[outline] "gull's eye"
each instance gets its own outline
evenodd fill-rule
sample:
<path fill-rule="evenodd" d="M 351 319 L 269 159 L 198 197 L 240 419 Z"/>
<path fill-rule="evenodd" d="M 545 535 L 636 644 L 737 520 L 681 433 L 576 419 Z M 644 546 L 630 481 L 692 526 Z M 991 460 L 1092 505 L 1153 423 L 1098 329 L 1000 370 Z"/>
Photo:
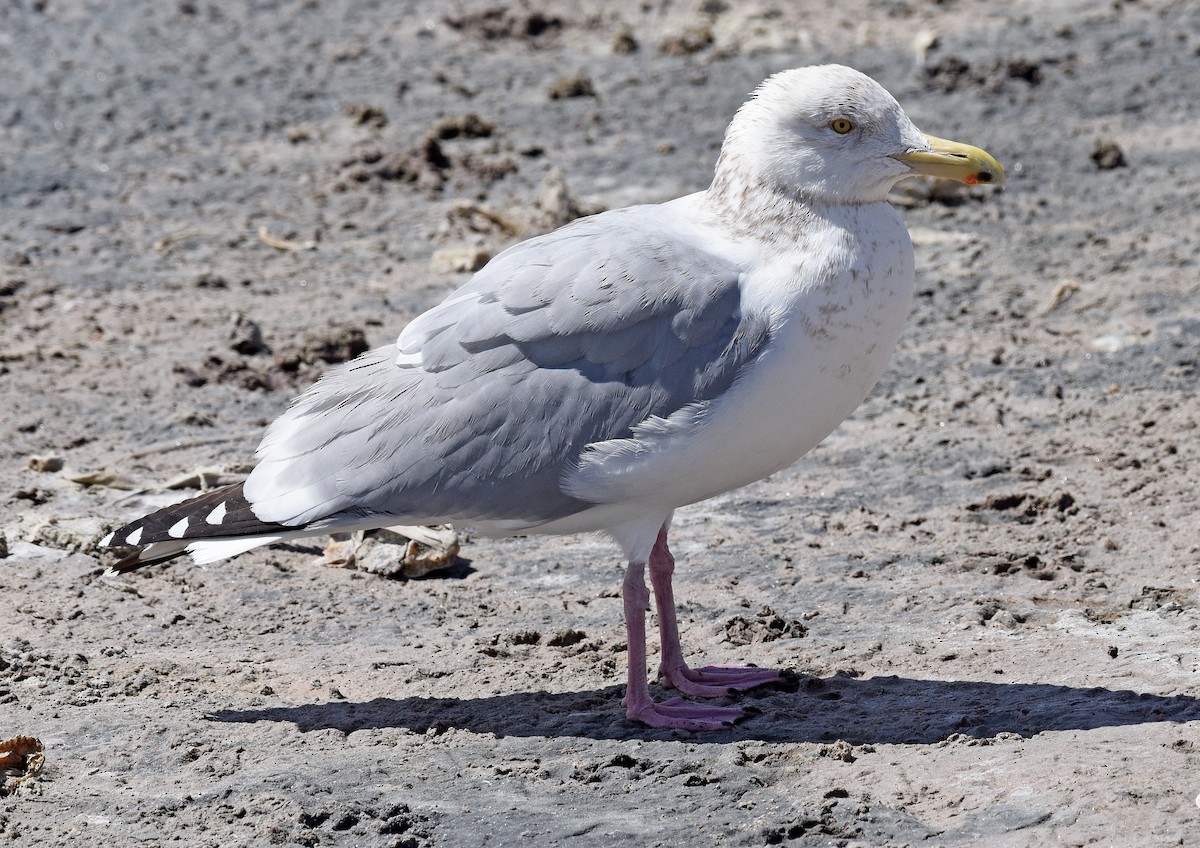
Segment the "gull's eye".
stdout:
<path fill-rule="evenodd" d="M 853 129 L 854 125 L 848 118 L 837 118 L 830 122 L 830 128 L 839 134 L 847 134 Z"/>

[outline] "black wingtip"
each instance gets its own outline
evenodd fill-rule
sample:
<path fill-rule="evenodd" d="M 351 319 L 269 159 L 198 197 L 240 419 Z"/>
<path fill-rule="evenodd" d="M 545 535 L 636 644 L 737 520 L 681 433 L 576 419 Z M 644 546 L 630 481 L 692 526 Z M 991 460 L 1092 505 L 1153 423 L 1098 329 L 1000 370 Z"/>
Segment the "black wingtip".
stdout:
<path fill-rule="evenodd" d="M 114 573 L 127 573 L 146 566 L 169 561 L 183 555 L 192 542 L 201 540 L 266 535 L 296 528 L 258 520 L 245 496 L 241 482 L 207 492 L 151 513 L 116 530 L 100 543 L 101 547 L 135 549 L 112 566 Z"/>
<path fill-rule="evenodd" d="M 112 565 L 109 570 L 109 574 L 126 574 L 148 566 L 164 564 L 180 557 L 186 553 L 186 547 L 176 551 L 158 556 L 146 556 L 146 550 L 135 550 Z"/>

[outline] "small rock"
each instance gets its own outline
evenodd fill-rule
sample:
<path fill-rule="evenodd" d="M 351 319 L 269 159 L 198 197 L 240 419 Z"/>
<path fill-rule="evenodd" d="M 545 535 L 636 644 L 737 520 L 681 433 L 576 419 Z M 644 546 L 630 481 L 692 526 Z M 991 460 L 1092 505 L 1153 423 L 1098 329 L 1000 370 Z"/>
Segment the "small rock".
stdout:
<path fill-rule="evenodd" d="M 854 753 L 854 750 L 850 743 L 845 740 L 837 740 L 832 745 L 822 746 L 818 749 L 817 756 L 838 760 L 844 762 L 851 763 L 855 762 L 857 758 Z"/>
<path fill-rule="evenodd" d="M 458 117 L 445 117 L 436 122 L 430 130 L 431 135 L 441 140 L 461 138 L 487 138 L 493 134 L 495 127 L 493 123 L 481 118 L 476 113 L 468 113 Z"/>
<path fill-rule="evenodd" d="M 1021 79 L 1032 85 L 1037 85 L 1042 81 L 1043 75 L 1039 62 L 1022 57 L 1010 60 L 1005 65 L 1005 73 L 1010 78 Z"/>
<path fill-rule="evenodd" d="M 663 38 L 659 44 L 659 51 L 670 56 L 682 56 L 696 53 L 712 45 L 714 40 L 713 31 L 707 26 L 695 26 L 687 29 L 681 33 Z"/>
<path fill-rule="evenodd" d="M 375 128 L 381 128 L 387 124 L 387 117 L 383 109 L 377 106 L 351 103 L 346 105 L 345 111 L 357 125 Z"/>
<path fill-rule="evenodd" d="M 1100 170 L 1108 170 L 1125 167 L 1127 163 L 1123 151 L 1114 141 L 1106 139 L 1098 139 L 1091 154 L 1091 159 Z"/>
<path fill-rule="evenodd" d="M 215 426 L 215 422 L 212 417 L 196 410 L 189 410 L 179 414 L 174 420 L 180 424 L 187 426 L 198 427 L 211 427 Z"/>
<path fill-rule="evenodd" d="M 577 76 L 560 79 L 551 86 L 548 93 L 550 100 L 556 100 L 580 97 L 595 97 L 596 93 L 592 81 L 585 75 L 581 74 Z"/>
<path fill-rule="evenodd" d="M 228 289 L 228 281 L 223 277 L 217 274 L 209 272 L 204 272 L 197 277 L 194 284 L 197 288 Z"/>
<path fill-rule="evenodd" d="M 330 567 L 353 567 L 355 563 L 355 552 L 361 540 L 355 537 L 345 538 L 334 536 L 326 546 L 319 564 Z"/>
<path fill-rule="evenodd" d="M 355 566 L 358 570 L 394 579 L 408 579 L 417 578 L 452 565 L 457 557 L 460 547 L 458 536 L 450 527 L 403 527 L 396 530 L 382 529 L 355 535 L 351 541 L 354 546 L 352 550 L 326 548 L 326 564 L 335 564 L 334 558 L 341 556 L 342 564 Z"/>
<path fill-rule="evenodd" d="M 45 503 L 54 497 L 53 492 L 35 487 L 31 487 L 16 490 L 10 495 L 10 499 L 19 500 L 26 500 L 36 505 Z"/>
<path fill-rule="evenodd" d="M 916 63 L 919 68 L 925 66 L 929 52 L 937 47 L 939 43 L 939 36 L 935 31 L 928 29 L 921 29 L 914 37 L 911 43 L 916 59 Z"/>
<path fill-rule="evenodd" d="M 546 642 L 549 646 L 558 647 L 567 647 L 578 643 L 586 639 L 586 634 L 582 631 L 570 629 L 557 632 Z"/>
<path fill-rule="evenodd" d="M 517 645 L 530 645 L 537 644 L 541 639 L 541 634 L 534 630 L 524 630 L 508 634 L 506 639 L 510 644 Z"/>
<path fill-rule="evenodd" d="M 774 641 L 781 638 L 803 638 L 809 629 L 797 619 L 785 620 L 769 607 L 763 605 L 755 618 L 751 619 L 744 616 L 735 616 L 727 621 L 723 629 L 726 640 L 735 645 L 744 645 Z"/>
<path fill-rule="evenodd" d="M 539 187 L 534 204 L 534 212 L 532 224 L 543 231 L 554 230 L 580 217 L 596 214 L 603 211 L 603 206 L 583 202 L 572 196 L 561 170 L 554 166 L 543 180 Z"/>
<path fill-rule="evenodd" d="M 72 553 L 94 554 L 98 552 L 98 544 L 111 527 L 99 518 L 88 517 L 78 518 L 53 518 L 38 527 L 30 534 L 29 541 L 35 544 Z"/>
<path fill-rule="evenodd" d="M 999 610 L 987 621 L 990 626 L 1011 630 L 1016 629 L 1018 625 L 1018 621 L 1012 614 L 1005 610 Z"/>
<path fill-rule="evenodd" d="M 261 329 L 257 324 L 240 313 L 236 313 L 233 319 L 229 334 L 230 346 L 232 350 L 244 355 L 253 355 L 270 351 L 264 342 Z"/>
<path fill-rule="evenodd" d="M 3 532 L 0 532 L 0 559 L 7 558 L 9 551 L 7 539 Z"/>
<path fill-rule="evenodd" d="M 924 70 L 925 77 L 933 86 L 947 92 L 956 90 L 971 81 L 972 73 L 969 63 L 957 56 L 949 55 L 941 58 L 934 63 L 925 65 Z"/>
<path fill-rule="evenodd" d="M 631 27 L 624 25 L 619 28 L 614 36 L 611 48 L 613 54 L 624 55 L 633 53 L 639 50 L 639 44 L 634 36 Z"/>
<path fill-rule="evenodd" d="M 365 538 L 355 546 L 345 563 L 354 565 L 358 570 L 388 578 L 398 579 L 406 577 L 403 562 L 408 540 L 386 531 L 382 531 L 382 537 Z"/>
<path fill-rule="evenodd" d="M 197 387 L 212 383 L 234 385 L 246 390 L 271 391 L 274 387 L 271 375 L 261 369 L 253 367 L 242 357 L 213 354 L 206 358 L 198 370 L 177 364 L 173 369 L 188 386 Z"/>
<path fill-rule="evenodd" d="M 60 471 L 65 463 L 61 457 L 54 455 L 33 455 L 29 457 L 28 466 L 31 470 L 38 472 L 49 473 Z"/>
<path fill-rule="evenodd" d="M 520 12 L 507 9 L 501 4 L 480 11 L 456 15 L 446 15 L 442 19 L 450 28 L 465 32 L 481 40 L 490 41 L 510 38 L 532 40 L 559 32 L 564 26 L 561 18 L 540 12 Z"/>
<path fill-rule="evenodd" d="M 337 325 L 327 329 L 310 333 L 306 338 L 299 352 L 302 359 L 309 364 L 321 361 L 331 365 L 349 361 L 366 352 L 369 348 L 364 331 L 360 328 L 343 325 Z"/>

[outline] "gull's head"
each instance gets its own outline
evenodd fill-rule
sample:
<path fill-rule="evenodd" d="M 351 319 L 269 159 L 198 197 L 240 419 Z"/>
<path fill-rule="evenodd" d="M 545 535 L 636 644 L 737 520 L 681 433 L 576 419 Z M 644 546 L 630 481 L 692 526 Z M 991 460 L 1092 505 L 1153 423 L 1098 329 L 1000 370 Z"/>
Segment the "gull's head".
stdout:
<path fill-rule="evenodd" d="M 911 175 L 926 174 L 974 184 L 1004 185 L 1005 175 L 998 161 L 981 149 L 927 135 L 917 129 L 892 96 L 870 77 L 844 66 L 826 65 L 784 71 L 766 79 L 737 113 L 726 134 L 714 184 L 714 191 L 729 193 L 764 189 L 811 203 L 859 204 L 882 201 L 897 181 Z"/>

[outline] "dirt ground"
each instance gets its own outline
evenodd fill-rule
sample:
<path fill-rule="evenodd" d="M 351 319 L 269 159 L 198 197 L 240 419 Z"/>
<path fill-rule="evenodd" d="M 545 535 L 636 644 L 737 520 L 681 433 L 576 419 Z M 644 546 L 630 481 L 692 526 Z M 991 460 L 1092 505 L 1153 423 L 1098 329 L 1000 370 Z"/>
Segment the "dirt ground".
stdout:
<path fill-rule="evenodd" d="M 0 4 L 0 440 L 0 739 L 28 734 L 45 743 L 45 769 L 0 798 L 0 837 L 34 846 L 143 845 L 1200 845 L 1200 519 L 1200 273 L 1200 5 L 1184 2 L 852 0 L 841 4 L 719 0 L 631 4 L 306 0 L 18 0 Z M 763 712 L 725 733 L 653 731 L 627 721 L 619 707 L 625 655 L 618 552 L 602 538 L 470 540 L 452 569 L 408 582 L 319 564 L 324 541 L 275 547 L 202 568 L 186 562 L 110 579 L 95 541 L 111 527 L 188 493 L 163 486 L 198 470 L 243 471 L 264 425 L 328 363 L 388 341 L 500 247 L 585 211 L 665 199 L 706 186 L 728 118 L 760 79 L 780 69 L 831 60 L 855 66 L 883 82 L 925 131 L 985 146 L 1009 169 L 1003 194 L 915 185 L 897 193 L 916 243 L 919 283 L 909 328 L 882 383 L 851 420 L 790 471 L 677 514 L 675 536 L 684 644 L 694 658 L 794 667 L 801 686 L 742 697 Z"/>

